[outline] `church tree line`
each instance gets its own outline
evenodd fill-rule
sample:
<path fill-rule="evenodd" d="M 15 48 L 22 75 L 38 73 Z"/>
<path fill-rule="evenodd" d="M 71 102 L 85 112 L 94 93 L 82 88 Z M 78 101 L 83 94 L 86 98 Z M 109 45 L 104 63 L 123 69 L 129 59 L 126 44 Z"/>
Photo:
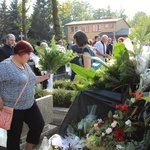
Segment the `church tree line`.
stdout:
<path fill-rule="evenodd" d="M 66 39 L 67 32 L 65 24 L 73 21 L 94 20 L 103 18 L 107 17 L 116 18 L 123 18 L 129 23 L 132 28 L 130 37 L 135 39 L 142 40 L 142 43 L 150 43 L 149 38 L 150 40 L 150 16 L 149 16 L 143 12 L 137 12 L 131 21 L 129 19 L 124 9 L 117 10 L 112 12 L 110 5 L 105 9 L 101 8 L 97 9 L 93 9 L 89 3 L 84 0 L 80 1 L 74 0 L 67 0 L 60 4 L 58 0 L 36 0 L 34 4 L 30 7 L 31 3 L 31 0 L 12 0 L 10 6 L 7 6 L 6 1 L 7 0 L 3 0 L 0 4 L 0 40 L 2 40 L 7 33 L 13 33 L 19 41 L 19 35 L 22 30 L 25 37 L 23 38 L 34 44 L 38 41 L 44 40 L 50 41 L 54 33 L 56 40 L 62 39 Z M 31 7 L 33 11 L 31 14 Z"/>

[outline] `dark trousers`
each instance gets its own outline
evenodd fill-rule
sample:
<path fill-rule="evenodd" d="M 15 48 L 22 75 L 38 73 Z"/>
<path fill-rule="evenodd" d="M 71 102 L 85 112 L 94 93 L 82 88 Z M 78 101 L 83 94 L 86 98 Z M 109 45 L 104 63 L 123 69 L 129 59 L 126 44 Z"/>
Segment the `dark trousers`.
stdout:
<path fill-rule="evenodd" d="M 24 121 L 28 126 L 29 128 L 29 130 L 27 134 L 27 138 L 26 140 L 28 143 L 37 144 L 39 143 L 40 136 L 44 126 L 44 121 L 41 112 L 35 102 L 32 107 L 30 109 L 24 110 L 14 110 L 13 118 L 11 126 L 11 130 L 7 131 L 7 150 L 20 150 L 20 140 L 23 124 Z"/>

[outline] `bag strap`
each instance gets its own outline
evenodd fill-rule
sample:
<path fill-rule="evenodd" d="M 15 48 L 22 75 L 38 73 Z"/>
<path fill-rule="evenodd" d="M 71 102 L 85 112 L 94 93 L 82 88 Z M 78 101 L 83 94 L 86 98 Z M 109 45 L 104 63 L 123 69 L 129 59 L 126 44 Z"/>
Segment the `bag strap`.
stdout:
<path fill-rule="evenodd" d="M 19 100 L 25 89 L 27 85 L 29 80 L 29 76 L 28 71 L 26 67 L 26 65 L 24 65 L 25 70 L 25 72 L 26 70 L 27 80 L 24 86 L 17 99 L 13 107 L 14 109 L 17 104 Z"/>

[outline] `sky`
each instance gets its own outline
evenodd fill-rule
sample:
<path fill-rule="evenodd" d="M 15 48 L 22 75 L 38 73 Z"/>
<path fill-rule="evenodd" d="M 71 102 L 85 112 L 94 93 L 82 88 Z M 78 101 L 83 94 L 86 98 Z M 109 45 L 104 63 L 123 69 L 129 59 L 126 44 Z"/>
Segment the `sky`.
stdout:
<path fill-rule="evenodd" d="M 125 13 L 129 18 L 129 20 L 130 18 L 131 20 L 135 13 L 139 12 L 137 11 L 142 11 L 148 14 L 149 16 L 150 14 L 150 6 L 148 2 L 150 1 L 148 0 L 84 0 L 88 2 L 89 2 L 91 6 L 95 9 L 101 8 L 105 8 L 105 9 L 110 5 L 112 11 L 118 10 L 119 11 L 121 9 L 125 9 Z M 10 4 L 10 1 L 12 0 L 6 0 L 7 4 Z M 67 0 L 58 0 L 60 3 L 65 1 Z M 32 0 L 32 4 L 33 3 L 37 0 Z M 2 0 L 0 0 L 1 3 Z"/>
<path fill-rule="evenodd" d="M 149 0 L 105 0 L 107 1 L 101 0 L 94 0 L 98 2 L 93 3 L 92 1 L 95 1 L 93 0 L 86 0 L 95 8 L 99 8 L 99 7 L 103 8 L 107 8 L 107 6 L 109 6 L 110 4 L 110 6 L 113 11 L 116 10 L 125 9 L 125 13 L 130 17 L 133 17 L 135 13 L 139 12 L 137 11 L 142 11 L 147 13 L 150 14 L 150 6 L 148 4 Z"/>
<path fill-rule="evenodd" d="M 123 9 L 125 9 L 125 13 L 127 14 L 130 19 L 134 16 L 134 14 L 138 12 L 138 11 L 142 11 L 148 14 L 149 16 L 150 14 L 150 6 L 148 2 L 150 1 L 148 0 L 84 0 L 88 2 L 89 2 L 92 7 L 96 9 L 100 8 L 104 8 L 106 9 L 110 4 L 110 6 L 112 10 L 113 11 Z M 66 0 L 59 0 L 61 2 Z"/>

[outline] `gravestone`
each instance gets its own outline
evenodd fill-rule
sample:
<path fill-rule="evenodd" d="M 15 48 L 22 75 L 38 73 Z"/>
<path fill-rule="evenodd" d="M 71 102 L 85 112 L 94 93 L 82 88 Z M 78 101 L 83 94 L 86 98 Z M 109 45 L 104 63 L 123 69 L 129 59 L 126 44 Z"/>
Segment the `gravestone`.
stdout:
<path fill-rule="evenodd" d="M 50 123 L 52 123 L 53 119 L 53 96 L 51 95 L 47 95 L 49 96 L 46 96 L 36 99 L 37 104 L 41 112 L 45 122 L 45 126 L 46 125 Z M 22 137 L 23 137 L 27 134 L 28 128 L 26 124 L 24 124 L 23 129 L 21 136 Z"/>
<path fill-rule="evenodd" d="M 22 31 L 19 36 L 21 39 L 22 41 L 24 36 L 22 33 Z"/>
<path fill-rule="evenodd" d="M 53 131 L 57 128 L 57 126 L 51 125 L 49 124 L 53 122 L 53 96 L 51 95 L 49 95 L 44 97 L 37 99 L 36 98 L 37 104 L 41 112 L 45 122 L 45 125 L 43 131 L 41 135 L 41 139 L 46 135 L 50 134 Z M 1 129 L 0 132 L 0 150 L 2 149 L 3 150 L 6 146 L 6 142 L 7 136 L 6 131 Z M 20 143 L 21 149 L 23 148 L 25 144 L 26 136 L 28 129 L 27 125 L 25 123 L 23 126 L 23 131 L 22 131 Z"/>

